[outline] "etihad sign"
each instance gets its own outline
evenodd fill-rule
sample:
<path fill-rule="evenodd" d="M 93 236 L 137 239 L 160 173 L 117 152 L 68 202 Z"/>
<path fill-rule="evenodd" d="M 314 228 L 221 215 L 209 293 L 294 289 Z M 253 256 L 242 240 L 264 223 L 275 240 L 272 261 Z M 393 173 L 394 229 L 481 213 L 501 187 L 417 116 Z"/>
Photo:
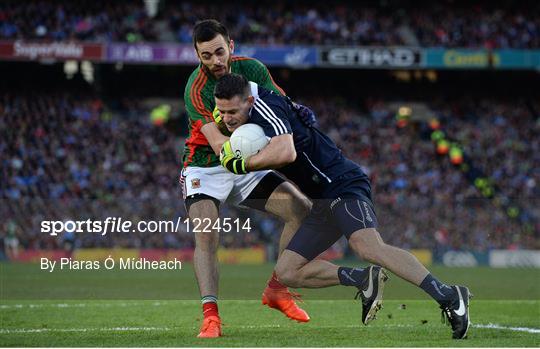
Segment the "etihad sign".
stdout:
<path fill-rule="evenodd" d="M 419 66 L 421 62 L 421 57 L 420 53 L 417 49 L 402 47 L 404 48 L 380 47 L 337 47 L 333 48 L 323 48 L 321 51 L 321 61 L 323 65 L 347 67 L 362 67 L 371 68 L 394 67 L 412 67 Z"/>

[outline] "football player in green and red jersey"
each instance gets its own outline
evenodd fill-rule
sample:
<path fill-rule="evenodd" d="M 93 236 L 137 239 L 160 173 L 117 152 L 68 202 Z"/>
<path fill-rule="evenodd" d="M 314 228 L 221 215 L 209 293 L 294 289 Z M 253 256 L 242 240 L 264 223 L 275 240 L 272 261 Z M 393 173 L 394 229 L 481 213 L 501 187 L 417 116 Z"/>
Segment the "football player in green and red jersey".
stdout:
<path fill-rule="evenodd" d="M 257 60 L 233 55 L 234 43 L 230 38 L 227 29 L 220 23 L 214 20 L 205 20 L 197 23 L 193 31 L 193 41 L 200 63 L 191 75 L 185 88 L 184 99 L 189 119 L 190 132 L 185 144 L 184 155 L 184 166 L 180 180 L 187 211 L 191 220 L 210 218 L 212 222 L 219 219 L 219 205 L 224 202 L 251 207 L 271 213 L 281 218 L 285 223 L 280 240 L 280 252 L 284 249 L 311 208 L 311 201 L 295 187 L 273 171 L 261 171 L 242 176 L 232 174 L 220 165 L 219 154 L 224 142 L 228 140 L 226 128 L 219 126 L 223 124 L 215 107 L 213 91 L 218 78 L 231 72 L 243 75 L 248 79 L 283 96 L 283 91 L 273 80 L 267 68 Z M 219 231 L 212 229 L 208 232 L 202 231 L 195 231 L 195 241 L 194 266 L 202 301 L 204 320 L 198 337 L 208 338 L 221 336 L 221 321 L 217 308 L 218 282 L 217 251 L 219 240 Z M 293 294 L 279 281 L 273 273 L 263 294 L 263 303 L 284 313 L 287 317 L 300 322 L 309 322 L 309 315 L 296 305 Z"/>

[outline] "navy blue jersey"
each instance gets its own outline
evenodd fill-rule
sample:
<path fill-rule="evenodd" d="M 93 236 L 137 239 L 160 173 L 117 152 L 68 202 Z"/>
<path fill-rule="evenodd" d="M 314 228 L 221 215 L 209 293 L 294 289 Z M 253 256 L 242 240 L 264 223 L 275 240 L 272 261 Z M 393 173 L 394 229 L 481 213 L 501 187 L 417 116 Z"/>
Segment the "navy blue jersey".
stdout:
<path fill-rule="evenodd" d="M 344 176 L 350 181 L 352 175 L 357 178 L 368 179 L 357 164 L 344 157 L 334 142 L 317 128 L 305 126 L 298 118 L 285 98 L 274 93 L 251 82 L 251 89 L 256 102 L 250 112 L 250 117 L 248 122 L 257 124 L 262 127 L 266 135 L 270 138 L 284 134 L 292 134 L 297 155 L 296 161 L 278 170 L 299 186 L 305 194 L 314 199 L 335 197 L 336 188 L 340 188 L 340 182 Z"/>

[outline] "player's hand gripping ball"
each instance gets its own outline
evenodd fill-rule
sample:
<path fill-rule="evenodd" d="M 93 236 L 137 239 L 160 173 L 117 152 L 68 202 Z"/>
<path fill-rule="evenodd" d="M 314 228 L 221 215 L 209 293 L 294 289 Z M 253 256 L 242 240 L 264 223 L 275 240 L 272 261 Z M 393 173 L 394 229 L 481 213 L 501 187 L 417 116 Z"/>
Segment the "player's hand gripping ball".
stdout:
<path fill-rule="evenodd" d="M 236 155 L 233 151 L 231 147 L 230 141 L 228 139 L 223 145 L 220 152 L 220 159 L 221 165 L 231 172 L 235 174 L 247 174 L 248 172 L 246 168 L 246 164 L 245 159 Z"/>
<path fill-rule="evenodd" d="M 221 150 L 220 160 L 222 165 L 232 172 L 238 174 L 244 174 L 248 172 L 246 168 L 246 159 L 256 154 L 268 144 L 269 140 L 264 131 L 259 125 L 247 123 L 241 126 L 236 129 L 231 136 L 229 141 L 225 142 Z"/>

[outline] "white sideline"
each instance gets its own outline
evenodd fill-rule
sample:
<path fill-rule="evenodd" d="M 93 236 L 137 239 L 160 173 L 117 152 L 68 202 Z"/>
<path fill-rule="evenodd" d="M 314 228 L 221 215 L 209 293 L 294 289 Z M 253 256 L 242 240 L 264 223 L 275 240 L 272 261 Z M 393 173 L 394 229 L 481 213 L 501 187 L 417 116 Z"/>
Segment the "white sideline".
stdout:
<path fill-rule="evenodd" d="M 27 333 L 61 332 L 116 332 L 139 331 L 172 331 L 176 329 L 168 327 L 113 327 L 111 328 L 50 328 L 28 329 L 0 329 L 0 334 Z M 253 329 L 262 328 L 274 328 L 289 327 L 276 324 L 272 325 L 228 325 L 227 328 Z M 344 326 L 317 326 L 317 328 L 360 328 L 365 326 L 357 325 L 348 325 Z M 412 327 L 412 325 L 386 325 L 383 327 Z M 189 326 L 190 329 L 199 329 L 195 326 Z"/>
<path fill-rule="evenodd" d="M 58 329 L 52 328 L 26 329 L 0 329 L 0 334 L 23 333 L 33 333 L 56 332 L 96 332 L 94 331 L 106 332 L 113 331 L 111 332 L 130 331 L 168 331 L 172 329 L 165 327 L 160 328 L 158 327 L 113 327 L 111 328 L 56 328 Z"/>
<path fill-rule="evenodd" d="M 145 306 L 149 305 L 154 306 L 170 306 L 171 303 L 178 304 L 193 304 L 193 302 L 198 302 L 200 301 L 188 300 L 170 300 L 168 301 L 156 301 L 151 303 L 145 302 L 135 302 L 109 303 L 100 303 L 96 302 L 84 303 L 54 303 L 46 304 L 48 303 L 34 304 L 4 304 L 0 305 L 0 309 L 11 309 L 34 308 L 52 307 L 53 308 L 69 308 L 76 307 L 74 308 L 95 307 L 120 307 L 141 306 Z M 241 303 L 260 303 L 260 300 L 242 300 Z"/>
<path fill-rule="evenodd" d="M 117 332 L 140 331 L 174 331 L 176 328 L 166 327 L 111 327 L 109 328 L 48 328 L 26 329 L 0 329 L 0 334 L 16 334 L 35 333 L 58 332 Z M 491 323 L 487 324 L 475 324 L 471 327 L 484 329 L 507 330 L 511 331 L 533 333 L 540 333 L 540 329 L 536 328 L 503 326 L 496 324 Z M 262 328 L 276 328 L 287 327 L 289 326 L 275 325 L 231 325 L 227 328 L 253 329 Z M 316 326 L 316 328 L 362 328 L 365 326 L 359 325 L 333 326 L 326 326 Z M 414 325 L 406 324 L 397 324 L 395 325 L 383 325 L 387 328 L 397 328 L 414 327 Z M 188 328 L 197 329 L 198 327 L 193 326 Z"/>
<path fill-rule="evenodd" d="M 519 332 L 536 333 L 540 333 L 540 329 L 536 328 L 520 327 L 511 327 L 499 325 L 497 324 L 490 323 L 488 324 L 474 324 L 471 326 L 475 328 L 492 329 L 509 330 Z"/>
<path fill-rule="evenodd" d="M 99 307 L 120 307 L 141 306 L 145 306 L 149 305 L 154 306 L 169 306 L 172 304 L 193 304 L 193 302 L 199 302 L 194 300 L 164 300 L 162 301 L 155 301 L 151 303 L 138 301 L 107 303 L 92 302 L 86 303 L 54 303 L 24 304 L 0 304 L 0 309 L 11 309 L 34 308 L 41 308 L 45 307 L 56 308 L 70 308 Z M 506 303 L 508 302 L 526 304 L 537 302 L 533 300 L 522 300 L 518 301 L 510 300 L 497 300 L 496 303 Z M 226 302 L 256 303 L 260 303 L 260 300 L 226 300 Z M 313 300 L 309 302 L 335 303 L 335 300 Z"/>

